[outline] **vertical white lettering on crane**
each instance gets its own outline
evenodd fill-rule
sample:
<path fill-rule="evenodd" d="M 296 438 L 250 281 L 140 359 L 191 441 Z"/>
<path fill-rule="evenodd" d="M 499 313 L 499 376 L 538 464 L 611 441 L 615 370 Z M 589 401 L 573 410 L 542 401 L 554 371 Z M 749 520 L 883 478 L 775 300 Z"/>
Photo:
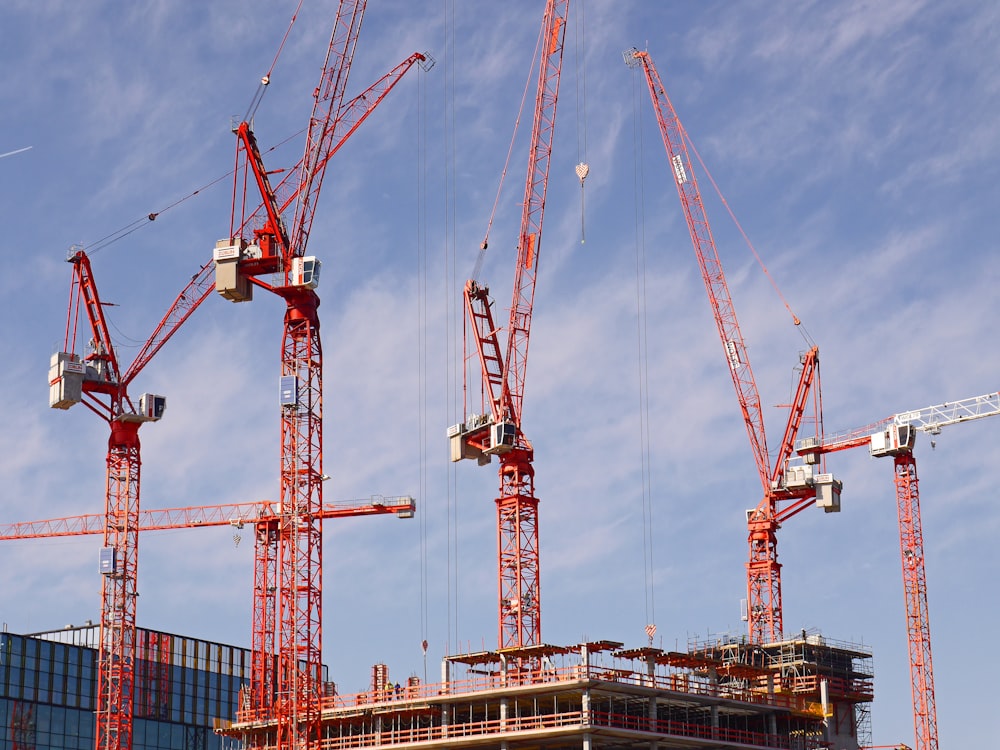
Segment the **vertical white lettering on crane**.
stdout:
<path fill-rule="evenodd" d="M 671 160 L 677 182 L 681 185 L 685 184 L 688 180 L 681 155 L 677 153 Z"/>
<path fill-rule="evenodd" d="M 725 341 L 725 350 L 730 363 L 731 369 L 735 370 L 742 365 L 737 347 L 736 342 L 732 340 Z"/>

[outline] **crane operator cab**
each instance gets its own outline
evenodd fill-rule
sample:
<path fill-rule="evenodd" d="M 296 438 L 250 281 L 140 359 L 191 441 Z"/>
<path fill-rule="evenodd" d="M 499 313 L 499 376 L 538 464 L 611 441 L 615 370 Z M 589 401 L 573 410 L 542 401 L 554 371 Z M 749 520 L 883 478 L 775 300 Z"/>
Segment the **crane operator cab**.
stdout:
<path fill-rule="evenodd" d="M 303 287 L 309 289 L 316 289 L 319 282 L 321 265 L 321 261 L 314 256 L 305 256 L 292 258 L 292 265 L 291 284 L 294 286 Z"/>
<path fill-rule="evenodd" d="M 912 424 L 893 423 L 881 431 L 871 435 L 870 442 L 870 455 L 874 457 L 894 456 L 911 452 L 915 443 L 916 429 Z"/>

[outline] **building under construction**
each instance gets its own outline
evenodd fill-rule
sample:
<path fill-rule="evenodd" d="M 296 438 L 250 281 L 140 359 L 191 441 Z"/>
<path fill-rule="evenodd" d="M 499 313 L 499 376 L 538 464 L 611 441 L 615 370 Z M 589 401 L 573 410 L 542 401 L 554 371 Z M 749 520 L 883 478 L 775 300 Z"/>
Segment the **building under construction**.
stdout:
<path fill-rule="evenodd" d="M 369 691 L 341 696 L 328 681 L 321 704 L 322 747 L 330 750 L 392 746 L 435 748 L 476 746 L 488 750 L 515 748 L 764 748 L 856 750 L 865 746 L 869 702 L 873 700 L 870 652 L 805 633 L 798 638 L 764 646 L 751 645 L 746 638 L 722 637 L 690 644 L 685 653 L 650 647 L 625 649 L 621 643 L 609 641 L 452 655 L 442 659 L 440 683 L 425 684 L 415 677 L 393 681 L 385 664 L 374 665 Z M 250 650 L 154 631 L 140 630 L 135 688 L 134 749 L 143 750 L 275 747 L 274 719 L 260 715 L 239 697 L 249 678 Z M 27 636 L 6 633 L 0 636 L 0 750 L 93 747 L 95 733 L 97 626 L 91 624 Z"/>
<path fill-rule="evenodd" d="M 489 750 L 521 748 L 764 748 L 857 750 L 866 744 L 868 705 L 873 700 L 871 654 L 852 645 L 829 642 L 820 636 L 802 633 L 802 637 L 762 646 L 750 644 L 746 638 L 725 637 L 691 644 L 685 653 L 650 647 L 625 649 L 620 642 L 596 641 L 566 647 L 549 645 L 454 655 L 443 658 L 439 683 L 423 684 L 416 676 L 394 683 L 385 664 L 374 666 L 368 692 L 343 696 L 332 690 L 321 702 L 322 748 L 330 750 L 394 746 L 437 748 L 479 747 Z M 223 732 L 251 747 L 274 747 L 275 723 L 251 709 L 240 709 L 235 723 Z"/>

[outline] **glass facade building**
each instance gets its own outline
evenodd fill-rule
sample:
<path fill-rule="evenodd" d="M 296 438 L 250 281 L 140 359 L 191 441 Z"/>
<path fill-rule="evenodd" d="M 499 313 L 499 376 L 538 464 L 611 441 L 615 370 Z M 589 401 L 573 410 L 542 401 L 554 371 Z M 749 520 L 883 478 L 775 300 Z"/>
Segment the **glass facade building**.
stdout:
<path fill-rule="evenodd" d="M 215 733 L 215 728 L 234 719 L 241 686 L 249 681 L 250 650 L 187 637 L 140 629 L 137 636 L 133 732 L 133 750 L 230 750 L 240 745 Z M 27 635 L 0 632 L 0 750 L 89 750 L 94 747 L 99 625 L 89 625 Z"/>

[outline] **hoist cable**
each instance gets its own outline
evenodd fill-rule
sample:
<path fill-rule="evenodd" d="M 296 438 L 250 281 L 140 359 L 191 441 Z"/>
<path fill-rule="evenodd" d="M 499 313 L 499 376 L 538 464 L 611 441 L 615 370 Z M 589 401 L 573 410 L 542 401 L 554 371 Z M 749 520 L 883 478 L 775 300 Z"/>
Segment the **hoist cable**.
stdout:
<path fill-rule="evenodd" d="M 636 290 L 639 406 L 640 430 L 641 497 L 643 524 L 643 572 L 647 636 L 655 632 L 654 560 L 653 553 L 654 540 L 652 514 L 649 400 L 647 310 L 645 237 L 644 156 L 644 141 L 639 114 L 641 94 L 637 77 L 633 77 L 632 99 L 633 111 L 633 167 L 635 200 Z"/>
<path fill-rule="evenodd" d="M 474 280 L 478 280 L 481 272 L 492 227 L 497 211 L 513 151 L 516 139 L 531 83 L 536 61 L 539 57 L 544 29 L 544 24 L 536 42 L 536 47 L 532 58 L 508 150 L 499 182 L 494 202 L 488 221 L 486 230 L 471 277 Z"/>
<path fill-rule="evenodd" d="M 261 78 L 256 91 L 246 112 L 243 118 L 243 122 L 248 122 L 253 118 L 267 88 L 272 74 L 293 26 L 297 19 L 298 14 L 301 8 L 303 0 L 300 0 L 295 10 L 270 66 L 266 74 Z"/>
<path fill-rule="evenodd" d="M 791 317 L 795 326 L 799 329 L 801 334 L 809 346 L 815 346 L 812 338 L 792 309 L 746 233 L 701 157 L 694 143 L 682 125 L 678 122 L 682 137 L 696 157 L 703 171 L 708 178 L 716 193 L 763 272 Z"/>

